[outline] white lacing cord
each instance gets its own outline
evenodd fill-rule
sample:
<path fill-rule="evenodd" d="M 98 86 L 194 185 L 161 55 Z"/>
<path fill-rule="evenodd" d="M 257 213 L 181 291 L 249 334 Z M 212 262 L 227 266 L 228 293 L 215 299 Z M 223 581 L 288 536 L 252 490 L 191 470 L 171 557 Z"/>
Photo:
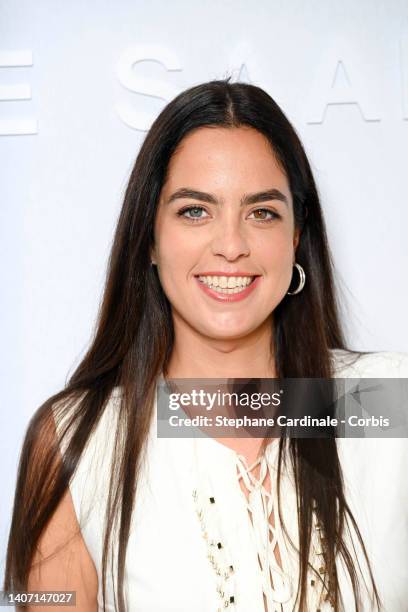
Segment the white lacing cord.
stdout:
<path fill-rule="evenodd" d="M 276 610 L 276 605 L 290 601 L 292 596 L 292 586 L 289 577 L 279 565 L 275 557 L 275 547 L 278 545 L 283 567 L 285 567 L 284 560 L 284 551 L 283 532 L 279 517 L 274 507 L 274 496 L 272 492 L 274 482 L 270 464 L 264 455 L 256 460 L 249 468 L 243 455 L 237 454 L 236 461 L 239 473 L 238 480 L 242 479 L 249 492 L 248 500 L 245 498 L 248 509 L 251 513 L 257 551 L 262 568 L 263 589 L 267 602 L 269 611 Z M 266 490 L 263 483 L 269 469 L 271 493 Z M 258 480 L 251 472 L 260 462 L 260 476 Z M 273 510 L 274 526 L 270 523 L 270 517 Z M 273 579 L 273 587 L 271 579 L 271 572 Z"/>

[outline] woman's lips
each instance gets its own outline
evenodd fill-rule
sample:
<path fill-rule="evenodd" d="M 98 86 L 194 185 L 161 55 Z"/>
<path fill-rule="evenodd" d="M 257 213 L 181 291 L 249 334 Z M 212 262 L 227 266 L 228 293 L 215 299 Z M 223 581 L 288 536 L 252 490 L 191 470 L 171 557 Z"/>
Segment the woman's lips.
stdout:
<path fill-rule="evenodd" d="M 230 294 L 217 292 L 216 290 L 212 289 L 204 283 L 196 276 L 195 279 L 199 286 L 202 291 L 207 295 L 217 301 L 222 302 L 235 302 L 243 300 L 249 296 L 256 288 L 259 283 L 261 276 L 255 276 L 254 280 L 244 289 L 236 293 L 232 293 Z"/>

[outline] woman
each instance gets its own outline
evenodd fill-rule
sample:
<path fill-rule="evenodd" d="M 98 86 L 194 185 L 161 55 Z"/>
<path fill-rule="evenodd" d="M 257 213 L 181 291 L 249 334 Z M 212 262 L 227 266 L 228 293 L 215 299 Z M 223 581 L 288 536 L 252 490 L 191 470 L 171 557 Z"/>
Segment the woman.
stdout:
<path fill-rule="evenodd" d="M 30 423 L 22 451 L 8 551 L 4 589 L 74 590 L 79 610 L 212 611 L 230 607 L 241 612 L 379 609 L 382 603 L 389 612 L 407 610 L 408 592 L 403 573 L 392 577 L 380 565 L 379 553 L 392 559 L 390 568 L 406 565 L 407 510 L 396 504 L 375 517 L 388 527 L 399 520 L 397 537 L 384 544 L 384 526 L 370 522 L 369 512 L 382 483 L 376 486 L 371 462 L 379 456 L 376 441 L 286 438 L 264 441 L 248 438 L 166 439 L 156 437 L 156 384 L 171 378 L 231 378 L 407 376 L 408 362 L 406 354 L 355 354 L 347 349 L 338 315 L 331 260 L 320 203 L 308 160 L 296 133 L 276 103 L 261 88 L 227 80 L 200 84 L 180 94 L 159 115 L 145 138 L 131 175 L 112 248 L 108 277 L 95 336 L 90 349 L 63 391 L 44 402 Z M 407 495 L 404 473 L 407 457 L 404 445 L 384 446 L 383 471 L 394 458 L 389 495 Z M 353 489 L 366 488 L 349 507 Z"/>

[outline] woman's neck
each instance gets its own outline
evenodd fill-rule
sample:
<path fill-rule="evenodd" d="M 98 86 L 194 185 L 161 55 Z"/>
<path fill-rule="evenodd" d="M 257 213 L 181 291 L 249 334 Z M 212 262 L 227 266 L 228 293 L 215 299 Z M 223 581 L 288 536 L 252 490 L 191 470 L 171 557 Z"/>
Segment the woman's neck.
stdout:
<path fill-rule="evenodd" d="M 190 327 L 183 321 L 175 320 L 175 342 L 167 373 L 168 378 L 276 378 L 275 360 L 273 356 L 272 327 L 269 320 L 260 328 L 242 338 L 214 338 L 206 337 Z"/>

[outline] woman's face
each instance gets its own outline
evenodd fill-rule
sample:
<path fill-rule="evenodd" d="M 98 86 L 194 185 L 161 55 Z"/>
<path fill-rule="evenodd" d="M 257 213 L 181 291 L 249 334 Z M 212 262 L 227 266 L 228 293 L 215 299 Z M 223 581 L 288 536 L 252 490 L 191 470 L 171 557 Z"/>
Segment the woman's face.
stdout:
<path fill-rule="evenodd" d="M 171 305 L 176 330 L 182 324 L 207 337 L 218 339 L 241 338 L 253 332 L 263 325 L 269 325 L 273 311 L 284 297 L 290 285 L 298 235 L 295 231 L 291 194 L 286 176 L 278 164 L 267 140 L 261 133 L 249 127 L 229 128 L 200 128 L 186 136 L 170 160 L 167 180 L 162 188 L 155 225 L 155 242 L 151 260 L 157 264 L 159 277 L 164 291 Z"/>

